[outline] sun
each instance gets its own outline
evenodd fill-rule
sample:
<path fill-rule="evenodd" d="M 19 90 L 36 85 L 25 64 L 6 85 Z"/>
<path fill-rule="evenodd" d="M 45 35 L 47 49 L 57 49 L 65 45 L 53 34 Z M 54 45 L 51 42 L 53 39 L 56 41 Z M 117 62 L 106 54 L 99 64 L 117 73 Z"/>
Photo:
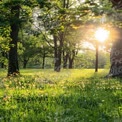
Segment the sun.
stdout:
<path fill-rule="evenodd" d="M 98 28 L 95 33 L 95 38 L 100 42 L 104 42 L 109 36 L 109 31 L 103 28 Z"/>

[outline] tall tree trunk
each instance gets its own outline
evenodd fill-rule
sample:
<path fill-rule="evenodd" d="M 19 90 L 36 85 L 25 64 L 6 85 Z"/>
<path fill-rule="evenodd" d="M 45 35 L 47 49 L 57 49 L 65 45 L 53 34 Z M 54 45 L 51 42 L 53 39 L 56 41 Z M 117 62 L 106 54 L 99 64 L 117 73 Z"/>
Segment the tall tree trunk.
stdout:
<path fill-rule="evenodd" d="M 23 67 L 25 70 L 28 62 L 28 59 L 24 59 L 23 63 Z"/>
<path fill-rule="evenodd" d="M 118 39 L 114 42 L 111 52 L 110 57 L 111 66 L 110 69 L 109 76 L 116 77 L 114 76 L 118 76 L 122 77 L 122 41 L 121 37 L 122 33 L 122 29 L 117 30 L 119 31 Z"/>
<path fill-rule="evenodd" d="M 65 52 L 63 52 L 63 68 L 66 69 L 68 65 L 68 54 L 67 51 L 65 55 Z"/>
<path fill-rule="evenodd" d="M 69 58 L 69 69 L 72 69 L 73 67 L 73 59 Z"/>
<path fill-rule="evenodd" d="M 120 77 L 122 77 L 122 39 L 121 37 L 122 33 L 122 29 L 120 28 L 116 28 L 118 33 L 117 35 L 116 33 L 117 39 L 116 37 L 114 44 L 113 42 L 113 46 L 110 54 L 110 61 L 111 65 L 110 70 L 108 76 L 109 77 L 117 77 L 115 76 Z M 122 9 L 122 1 L 120 0 L 110 0 L 112 3 L 114 8 L 115 7 L 117 9 Z M 119 18 L 117 19 L 121 22 L 122 20 L 121 15 L 116 17 Z"/>
<path fill-rule="evenodd" d="M 11 39 L 10 45 L 11 45 L 9 53 L 9 59 L 8 72 L 8 76 L 10 75 L 14 75 L 19 74 L 18 58 L 17 49 L 18 36 L 19 28 L 19 23 L 18 19 L 19 21 L 20 6 L 16 5 L 17 6 L 13 6 L 11 9 L 11 14 L 12 16 L 10 24 L 11 28 L 11 31 L 10 36 L 12 40 Z"/>
<path fill-rule="evenodd" d="M 59 31 L 57 35 L 54 35 L 54 59 L 55 57 L 54 62 L 54 71 L 60 72 L 59 71 L 61 70 L 61 66 L 62 54 L 63 45 L 64 37 L 64 33 L 65 32 L 61 31 L 60 32 Z M 62 6 L 63 5 L 62 7 L 65 8 L 68 6 L 69 2 L 68 1 L 70 0 L 66 1 L 68 0 L 63 0 L 62 4 L 63 2 Z M 62 24 L 64 22 L 65 18 L 64 14 L 62 17 Z"/>
<path fill-rule="evenodd" d="M 57 64 L 58 60 L 58 56 L 57 52 L 58 48 L 57 50 L 58 46 L 57 45 L 57 37 L 58 36 L 54 35 L 54 40 L 53 38 L 54 42 L 54 71 L 58 71 L 59 70 L 58 67 L 58 62 Z"/>
<path fill-rule="evenodd" d="M 73 67 L 74 60 L 75 56 L 75 50 L 72 50 L 72 51 L 69 56 L 69 69 L 72 69 Z"/>
<path fill-rule="evenodd" d="M 98 42 L 96 42 L 96 54 L 95 58 L 96 56 L 95 67 L 95 72 L 98 72 L 98 64 L 99 62 L 98 61 L 98 57 L 99 53 L 98 55 L 99 49 Z"/>
<path fill-rule="evenodd" d="M 60 43 L 58 39 L 57 36 L 54 36 L 54 71 L 60 72 L 61 68 L 61 62 L 62 48 L 62 43 L 60 40 Z M 59 42 L 59 46 L 57 43 Z"/>
<path fill-rule="evenodd" d="M 57 45 L 58 40 L 56 35 L 54 35 L 54 71 L 55 71 L 59 72 L 61 67 L 60 67 L 59 63 L 60 65 L 60 59 L 58 51 L 58 43 Z"/>
<path fill-rule="evenodd" d="M 1 68 L 4 68 L 4 63 L 1 63 Z"/>
<path fill-rule="evenodd" d="M 1 64 L 1 68 L 4 68 L 4 64 L 2 60 Z M 5 56 L 4 52 L 1 52 L 3 58 L 4 56 L 5 58 Z"/>
<path fill-rule="evenodd" d="M 42 65 L 42 69 L 46 68 L 45 67 L 45 60 L 46 56 L 45 49 L 43 53 Z"/>

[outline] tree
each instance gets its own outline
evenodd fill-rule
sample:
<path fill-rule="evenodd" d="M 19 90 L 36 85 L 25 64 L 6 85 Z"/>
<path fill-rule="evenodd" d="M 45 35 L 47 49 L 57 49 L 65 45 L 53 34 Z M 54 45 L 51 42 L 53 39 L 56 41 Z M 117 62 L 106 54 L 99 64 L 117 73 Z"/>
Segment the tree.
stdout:
<path fill-rule="evenodd" d="M 46 33 L 46 35 L 49 35 L 52 37 L 52 41 L 47 41 L 51 44 L 49 45 L 54 45 L 52 46 L 54 50 L 54 70 L 58 72 L 60 71 L 61 67 L 62 53 L 64 37 L 64 25 L 66 22 L 66 17 L 65 19 L 66 13 L 66 6 L 68 6 L 67 3 L 68 5 L 68 0 L 63 0 L 65 1 L 58 1 L 60 2 L 55 1 L 51 2 L 45 2 L 48 4 L 45 4 L 45 8 L 41 9 L 41 16 L 39 17 L 43 18 L 41 20 L 41 25 L 43 25 L 44 29 L 46 29 L 42 31 L 44 32 L 45 31 Z M 48 37 L 46 36 L 44 36 L 46 37 Z"/>
<path fill-rule="evenodd" d="M 26 17 L 27 19 L 28 15 L 28 14 L 26 10 L 27 10 L 27 6 L 31 7 L 36 5 L 36 1 L 32 0 L 10 0 L 12 1 L 7 0 L 3 2 L 1 2 L 2 6 L 4 9 L 4 11 L 6 15 L 4 18 L 6 18 L 6 21 L 4 23 L 8 22 L 8 24 L 10 28 L 10 36 L 11 40 L 9 44 L 10 44 L 9 57 L 8 72 L 8 76 L 10 75 L 14 75 L 19 74 L 18 56 L 17 50 L 18 36 L 18 35 L 21 23 L 26 21 L 25 18 Z"/>
<path fill-rule="evenodd" d="M 121 25 L 120 27 L 118 23 L 117 22 L 117 27 L 115 28 L 117 33 L 116 32 L 116 37 L 111 50 L 110 56 L 110 60 L 111 64 L 110 71 L 108 76 L 117 77 L 115 76 L 119 77 L 122 77 L 122 51 L 121 47 L 122 43 L 121 34 L 122 36 L 122 30 Z M 114 7 L 117 13 L 116 19 L 114 20 L 115 22 L 119 21 L 120 24 L 122 21 L 121 14 L 121 10 L 119 9 L 122 9 L 122 1 L 120 0 L 111 0 L 112 4 L 113 2 L 113 7 Z"/>
<path fill-rule="evenodd" d="M 19 48 L 18 46 L 19 49 L 18 50 L 20 62 L 19 60 L 20 64 L 22 61 L 23 67 L 24 68 L 26 68 L 27 64 L 30 59 L 31 58 L 35 55 L 38 55 L 40 50 L 39 51 L 39 47 L 35 46 L 37 45 L 37 39 L 38 41 L 37 37 L 31 34 L 29 34 L 25 33 L 21 39 L 21 40 L 18 44 Z"/>
<path fill-rule="evenodd" d="M 110 55 L 110 61 L 111 65 L 109 75 L 107 76 L 112 76 L 113 77 L 118 76 L 122 76 L 122 51 L 121 47 L 122 43 L 121 37 L 122 33 L 122 29 L 120 28 L 117 29 L 117 30 L 119 34 L 118 35 L 118 36 L 113 44 Z"/>
<path fill-rule="evenodd" d="M 9 57 L 8 72 L 8 76 L 12 74 L 19 74 L 19 68 L 18 61 L 17 46 L 18 39 L 19 25 L 19 21 L 20 9 L 20 5 L 18 4 L 16 5 L 10 7 L 12 8 L 10 8 L 12 19 L 11 17 L 10 24 L 11 31 L 10 35 L 11 39 L 12 39 L 10 43 L 12 46 L 10 48 L 9 53 Z"/>
<path fill-rule="evenodd" d="M 46 57 L 50 56 L 51 52 L 52 54 L 52 49 L 45 40 L 42 34 L 33 28 L 32 23 L 26 23 L 26 25 L 23 25 L 23 27 L 19 33 L 19 40 L 18 47 L 19 59 L 19 63 L 22 64 L 23 68 L 27 68 L 26 67 L 29 61 L 30 63 L 33 58 L 33 62 L 36 62 L 34 61 L 36 60 L 40 60 L 41 57 L 42 59 L 42 67 L 44 70 L 45 66 L 45 61 Z M 39 61 L 38 63 L 40 63 Z M 33 64 L 35 63 L 31 63 Z"/>
<path fill-rule="evenodd" d="M 3 23 L 8 23 L 9 26 L 10 24 L 10 30 L 11 28 L 10 35 L 11 39 L 10 44 L 11 46 L 9 52 L 9 62 L 8 71 L 8 75 L 15 73 L 18 73 L 19 71 L 17 57 L 17 39 L 19 27 L 18 26 L 18 22 L 17 22 L 19 18 L 20 11 L 20 7 L 19 4 L 12 5 L 11 7 L 7 4 L 11 4 L 6 2 L 4 3 L 2 3 L 2 7 L 4 7 L 5 7 L 9 8 L 11 16 L 10 18 L 10 15 L 6 17 L 8 19 L 5 19 L 5 16 L 4 19 L 4 20 L 8 21 Z M 7 13 L 7 9 L 6 11 L 5 8 L 4 9 L 4 11 Z M 7 14 L 5 14 L 7 15 L 9 14 Z M 14 43 L 14 47 L 13 45 Z"/>
<path fill-rule="evenodd" d="M 8 64 L 8 58 L 9 44 L 10 40 L 11 41 L 10 37 L 10 33 L 9 22 L 7 20 L 8 15 L 6 13 L 6 8 L 5 10 L 3 2 L 0 2 L 0 58 L 1 68 L 3 68 L 7 66 Z M 3 14 L 4 13 L 6 14 Z"/>
<path fill-rule="evenodd" d="M 59 72 L 62 66 L 62 56 L 65 63 L 64 63 L 63 67 L 66 67 L 66 64 L 69 59 L 70 65 L 71 63 L 70 67 L 72 67 L 73 62 L 74 58 L 75 51 L 74 51 L 75 49 L 71 49 L 70 52 L 69 57 L 67 53 L 69 53 L 64 50 L 64 43 L 68 43 L 70 42 L 66 42 L 65 38 L 67 35 L 66 36 L 67 31 L 69 31 L 71 30 L 66 28 L 70 27 L 72 24 L 76 23 L 77 26 L 77 23 L 81 24 L 82 22 L 82 25 L 84 21 L 87 21 L 89 12 L 88 9 L 87 5 L 82 7 L 83 3 L 82 2 L 79 8 L 78 5 L 79 4 L 75 4 L 79 1 L 76 2 L 75 0 L 70 1 L 68 0 L 59 1 L 53 0 L 55 1 L 48 2 L 46 1 L 47 4 L 46 5 L 43 9 L 42 8 L 40 14 L 41 12 L 40 19 L 41 17 L 40 25 L 44 27 L 43 29 L 43 33 L 45 30 L 46 34 L 47 35 L 51 35 L 53 42 L 51 40 L 51 45 L 53 45 L 54 53 L 54 70 L 58 72 Z M 50 42 L 49 40 L 48 42 Z M 73 47 L 75 48 L 75 46 Z"/>
<path fill-rule="evenodd" d="M 72 25 L 67 28 L 67 32 L 65 34 L 64 44 L 63 51 L 63 68 L 67 68 L 72 69 L 73 67 L 74 62 L 75 58 L 78 53 L 78 52 L 81 48 L 82 38 L 82 30 L 79 25 L 79 27 L 77 27 Z"/>

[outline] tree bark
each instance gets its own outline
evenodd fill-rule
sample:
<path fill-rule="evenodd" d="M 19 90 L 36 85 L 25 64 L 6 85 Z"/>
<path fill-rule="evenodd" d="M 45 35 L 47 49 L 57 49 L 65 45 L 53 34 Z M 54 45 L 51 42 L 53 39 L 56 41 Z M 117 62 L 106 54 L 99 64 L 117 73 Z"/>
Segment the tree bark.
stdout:
<path fill-rule="evenodd" d="M 110 61 L 111 65 L 109 73 L 109 76 L 116 77 L 116 76 L 121 77 L 122 77 L 122 41 L 121 37 L 122 33 L 122 29 L 118 29 L 119 34 L 113 45 L 110 55 Z"/>
<path fill-rule="evenodd" d="M 99 51 L 98 42 L 96 42 L 96 55 L 95 68 L 95 72 L 98 72 L 98 53 Z"/>
<path fill-rule="evenodd" d="M 122 1 L 120 0 L 109 0 L 112 2 L 113 6 L 117 8 L 117 9 L 121 9 L 122 7 Z"/>
<path fill-rule="evenodd" d="M 74 60 L 75 56 L 75 50 L 72 50 L 69 56 L 69 69 L 72 69 L 73 67 Z"/>
<path fill-rule="evenodd" d="M 1 68 L 4 68 L 4 64 L 2 60 L 1 64 Z M 5 58 L 5 56 L 4 52 L 1 52 L 3 58 L 4 56 Z"/>
<path fill-rule="evenodd" d="M 67 51 L 65 55 L 65 52 L 63 52 L 63 68 L 66 69 L 68 65 L 68 54 Z"/>
<path fill-rule="evenodd" d="M 69 58 L 69 69 L 72 69 L 73 67 L 73 59 Z"/>
<path fill-rule="evenodd" d="M 29 59 L 24 59 L 23 63 L 23 67 L 25 70 Z"/>
<path fill-rule="evenodd" d="M 57 36 L 54 36 L 54 71 L 60 72 L 61 68 L 61 61 L 62 49 L 62 45 L 61 41 L 58 40 Z M 58 44 L 59 41 L 59 46 Z"/>
<path fill-rule="evenodd" d="M 18 38 L 19 26 L 19 20 L 18 22 L 19 18 L 20 10 L 20 6 L 16 5 L 17 6 L 13 6 L 11 9 L 11 15 L 12 17 L 10 22 L 11 30 L 10 36 L 12 40 L 11 40 L 10 44 L 11 46 L 9 52 L 9 59 L 8 72 L 8 76 L 12 75 L 16 75 L 19 74 L 18 58 L 17 47 Z"/>
<path fill-rule="evenodd" d="M 43 53 L 42 65 L 42 69 L 46 68 L 45 67 L 45 60 L 46 56 L 45 49 Z"/>
<path fill-rule="evenodd" d="M 122 40 L 121 36 L 122 34 L 122 30 L 121 28 L 117 28 L 114 30 L 117 30 L 116 37 L 115 41 L 114 39 L 115 43 L 114 41 L 113 46 L 111 50 L 110 57 L 110 61 L 111 65 L 109 73 L 107 77 L 122 77 Z M 120 0 L 110 0 L 112 3 L 114 8 L 117 9 L 122 9 L 122 1 Z M 122 19 L 120 14 L 119 16 L 117 16 L 118 19 L 121 23 Z"/>
<path fill-rule="evenodd" d="M 58 71 L 58 66 L 57 63 L 58 65 L 57 61 L 58 62 L 57 49 L 58 45 L 57 47 L 57 36 L 54 35 L 53 37 L 54 39 L 53 38 L 54 42 L 54 71 Z"/>

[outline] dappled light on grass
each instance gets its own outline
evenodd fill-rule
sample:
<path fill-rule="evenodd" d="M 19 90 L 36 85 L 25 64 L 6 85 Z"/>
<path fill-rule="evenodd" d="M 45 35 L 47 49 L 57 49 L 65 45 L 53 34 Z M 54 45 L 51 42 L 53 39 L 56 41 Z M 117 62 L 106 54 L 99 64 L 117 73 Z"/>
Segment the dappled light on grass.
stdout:
<path fill-rule="evenodd" d="M 121 107 L 122 109 L 122 91 L 121 93 L 122 87 L 122 79 L 105 79 L 103 76 L 109 71 L 103 70 L 99 70 L 99 73 L 94 73 L 94 70 L 88 70 L 84 69 L 82 70 L 76 69 L 74 70 L 64 70 L 60 73 L 52 72 L 54 71 L 47 70 L 35 71 L 30 71 L 29 75 L 24 74 L 24 70 L 21 72 L 23 73 L 21 77 L 12 78 L 2 78 L 0 82 L 1 83 L 0 88 L 0 119 L 4 122 L 10 121 L 15 122 L 22 121 L 27 122 L 29 121 L 33 122 L 37 121 L 46 122 L 76 122 L 80 121 L 83 122 L 96 122 L 100 121 L 101 122 L 106 121 L 110 122 L 114 120 L 120 120 L 122 116 Z"/>

